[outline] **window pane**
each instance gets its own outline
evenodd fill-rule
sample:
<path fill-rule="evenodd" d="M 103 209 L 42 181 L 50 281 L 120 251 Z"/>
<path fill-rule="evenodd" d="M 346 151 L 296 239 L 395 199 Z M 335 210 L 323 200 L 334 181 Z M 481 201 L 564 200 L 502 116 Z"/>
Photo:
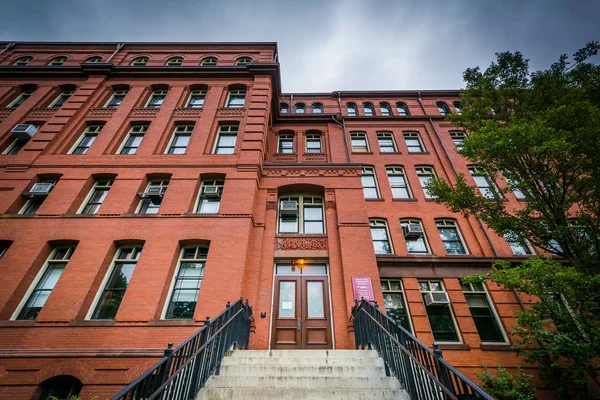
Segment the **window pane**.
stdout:
<path fill-rule="evenodd" d="M 444 242 L 444 246 L 447 253 L 450 254 L 464 254 L 466 253 L 464 248 L 461 242 Z"/>
<path fill-rule="evenodd" d="M 434 340 L 444 342 L 458 342 L 459 340 L 458 335 L 451 316 L 449 306 L 445 304 L 445 306 L 426 307 L 426 309 L 434 337 Z"/>
<path fill-rule="evenodd" d="M 424 237 L 421 236 L 421 237 L 413 239 L 407 239 L 406 242 L 407 248 L 409 253 L 428 253 Z"/>
<path fill-rule="evenodd" d="M 323 285 L 321 281 L 316 282 L 307 282 L 307 298 L 308 318 L 324 318 L 324 306 Z"/>
<path fill-rule="evenodd" d="M 439 228 L 440 235 L 443 241 L 453 241 L 460 240 L 459 236 L 455 228 Z"/>
<path fill-rule="evenodd" d="M 386 229 L 382 228 L 371 228 L 371 235 L 373 240 L 387 240 L 388 238 Z"/>
<path fill-rule="evenodd" d="M 387 315 L 399 324 L 410 332 L 411 332 L 410 326 L 408 318 L 408 314 L 404 302 L 403 295 L 400 293 L 383 293 L 384 301 L 384 306 L 385 306 Z"/>
<path fill-rule="evenodd" d="M 288 219 L 280 218 L 280 232 L 283 233 L 297 233 L 298 231 L 298 221 L 296 218 L 292 219 Z"/>
<path fill-rule="evenodd" d="M 218 213 L 219 208 L 220 204 L 220 200 L 214 199 L 202 198 L 204 199 L 201 199 L 200 207 L 198 212 L 201 213 L 214 214 Z"/>
<path fill-rule="evenodd" d="M 288 317 L 292 318 L 295 317 L 296 282 L 292 281 L 280 281 L 279 304 L 279 311 L 278 315 L 280 318 L 284 317 Z"/>
<path fill-rule="evenodd" d="M 323 223 L 321 222 L 305 222 L 304 227 L 304 233 L 309 234 L 320 234 L 324 233 L 323 227 Z"/>

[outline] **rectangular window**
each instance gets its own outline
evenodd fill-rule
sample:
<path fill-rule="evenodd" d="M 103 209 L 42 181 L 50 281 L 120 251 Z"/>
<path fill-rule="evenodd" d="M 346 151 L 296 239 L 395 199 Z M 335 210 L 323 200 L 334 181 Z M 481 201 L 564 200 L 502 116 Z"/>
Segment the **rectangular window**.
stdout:
<path fill-rule="evenodd" d="M 192 91 L 191 91 L 189 99 L 186 106 L 188 108 L 202 108 L 204 103 L 207 91 L 205 90 L 194 90 Z"/>
<path fill-rule="evenodd" d="M 515 180 L 508 180 L 508 182 L 512 189 L 515 196 L 518 200 L 526 200 L 526 196 L 524 192 L 515 186 L 519 184 L 519 182 Z"/>
<path fill-rule="evenodd" d="M 29 97 L 33 94 L 34 90 L 25 90 L 21 92 L 22 93 L 9 104 L 7 108 L 16 108 L 23 104 Z"/>
<path fill-rule="evenodd" d="M 322 149 L 321 136 L 320 134 L 307 134 L 306 137 L 306 153 L 322 153 Z"/>
<path fill-rule="evenodd" d="M 185 154 L 188 145 L 195 125 L 177 125 L 174 130 L 172 139 L 167 151 L 167 154 Z"/>
<path fill-rule="evenodd" d="M 89 148 L 95 140 L 99 133 L 102 129 L 104 125 L 88 125 L 82 135 L 72 149 L 69 154 L 81 155 L 86 154 Z"/>
<path fill-rule="evenodd" d="M 71 96 L 74 92 L 73 90 L 69 90 L 67 91 L 62 91 L 56 99 L 50 104 L 49 108 L 60 108 Z"/>
<path fill-rule="evenodd" d="M 386 314 L 398 324 L 408 331 L 412 333 L 409 314 L 407 308 L 401 280 L 382 279 L 381 282 L 383 294 L 384 304 L 386 310 Z"/>
<path fill-rule="evenodd" d="M 235 154 L 235 149 L 238 130 L 239 125 L 220 125 L 214 153 L 215 154 Z"/>
<path fill-rule="evenodd" d="M 439 301 L 442 298 L 448 298 L 447 294 L 444 289 L 442 281 L 419 281 L 419 285 L 432 331 L 435 342 L 460 342 L 458 331 L 451 308 L 449 303 L 445 304 Z M 430 298 L 436 300 L 428 306 L 426 298 Z"/>
<path fill-rule="evenodd" d="M 354 132 L 356 133 L 351 133 L 351 137 L 352 151 L 355 152 L 369 152 L 369 150 L 367 138 L 365 133 L 361 132 Z"/>
<path fill-rule="evenodd" d="M 458 151 L 462 150 L 464 140 L 466 139 L 466 136 L 464 132 L 456 131 L 454 131 L 449 133 L 455 146 Z"/>
<path fill-rule="evenodd" d="M 118 108 L 127 94 L 129 90 L 115 90 L 110 98 L 104 107 L 107 108 Z"/>
<path fill-rule="evenodd" d="M 100 180 L 95 182 L 94 186 L 91 191 L 87 201 L 85 205 L 81 211 L 81 214 L 96 214 L 106 197 L 108 193 L 113 182 L 112 180 Z"/>
<path fill-rule="evenodd" d="M 53 249 L 51 254 L 44 266 L 38 275 L 39 279 L 36 279 L 32 285 L 33 290 L 30 287 L 30 292 L 27 296 L 27 300 L 17 314 L 15 319 L 20 320 L 32 320 L 36 319 L 63 272 L 74 250 L 75 246 L 68 246 L 64 247 L 57 247 Z"/>
<path fill-rule="evenodd" d="M 480 338 L 483 343 L 505 343 L 507 340 L 501 327 L 495 311 L 491 305 L 491 301 L 485 288 L 481 283 L 469 284 L 461 282 L 461 286 Z"/>
<path fill-rule="evenodd" d="M 409 254 L 430 254 L 424 230 L 421 221 L 417 220 L 401 220 L 401 225 L 407 248 Z"/>
<path fill-rule="evenodd" d="M 167 319 L 192 319 L 193 317 L 203 276 L 208 251 L 208 247 L 200 246 L 190 246 L 182 249 L 180 257 L 176 276 L 165 317 Z"/>
<path fill-rule="evenodd" d="M 168 90 L 154 90 L 151 95 L 146 105 L 146 108 L 160 108 L 167 94 Z"/>
<path fill-rule="evenodd" d="M 278 233 L 322 234 L 325 233 L 323 206 L 323 199 L 319 197 L 307 196 L 295 196 L 293 197 L 283 197 L 279 199 L 279 228 Z M 288 208 L 294 205 L 295 202 L 296 210 Z"/>
<path fill-rule="evenodd" d="M 45 183 L 50 185 L 50 190 L 47 194 L 36 194 L 29 198 L 19 213 L 26 215 L 34 215 L 43 203 L 49 193 L 52 190 L 56 183 L 56 181 L 52 180 L 43 180 L 38 183 Z"/>
<path fill-rule="evenodd" d="M 7 155 L 14 155 L 18 154 L 21 149 L 27 144 L 29 140 L 25 139 L 15 138 L 9 145 L 2 153 L 2 154 Z"/>
<path fill-rule="evenodd" d="M 406 143 L 407 149 L 409 153 L 421 153 L 425 151 L 420 137 L 417 132 L 404 132 L 403 135 Z"/>
<path fill-rule="evenodd" d="M 147 187 L 145 192 L 141 195 L 142 199 L 141 199 L 138 211 L 139 214 L 158 214 L 162 200 L 162 199 L 168 187 L 169 181 L 168 179 L 164 180 L 154 180 L 150 181 Z"/>
<path fill-rule="evenodd" d="M 278 146 L 278 153 L 286 154 L 290 154 L 294 153 L 294 135 L 292 134 L 280 134 L 278 140 L 279 141 Z"/>
<path fill-rule="evenodd" d="M 434 198 L 426 188 L 426 187 L 430 180 L 434 178 L 435 174 L 433 168 L 429 167 L 415 167 L 418 177 L 426 199 L 430 199 Z"/>
<path fill-rule="evenodd" d="M 224 184 L 224 180 L 203 180 L 201 184 L 198 204 L 196 210 L 197 213 L 206 214 L 217 214 L 219 210 Z"/>
<path fill-rule="evenodd" d="M 112 267 L 109 272 L 107 281 L 105 283 L 93 313 L 90 319 L 103 319 L 110 320 L 114 319 L 120 306 L 142 250 L 142 246 L 123 246 L 118 249 Z"/>
<path fill-rule="evenodd" d="M 389 238 L 387 223 L 385 220 L 370 220 L 370 227 L 373 245 L 376 254 L 391 254 L 393 253 Z"/>
<path fill-rule="evenodd" d="M 132 125 L 125 140 L 122 145 L 119 154 L 126 155 L 130 155 L 135 154 L 143 139 L 144 135 L 148 128 L 148 124 L 143 124 L 139 125 Z"/>
<path fill-rule="evenodd" d="M 365 199 L 380 198 L 379 194 L 374 167 L 364 166 L 362 171 L 361 180 L 363 188 L 364 197 Z"/>
<path fill-rule="evenodd" d="M 378 143 L 380 148 L 380 153 L 393 153 L 397 151 L 392 133 L 388 132 L 377 132 Z"/>
<path fill-rule="evenodd" d="M 488 199 L 492 199 L 496 197 L 498 193 L 494 185 L 488 175 L 483 171 L 479 168 L 475 167 L 470 167 L 468 168 L 482 196 Z"/>
<path fill-rule="evenodd" d="M 514 234 L 508 233 L 504 235 L 504 236 L 512 251 L 514 255 L 520 256 L 521 255 L 533 255 L 534 253 L 529 243 L 526 239 L 521 238 Z"/>
<path fill-rule="evenodd" d="M 246 91 L 245 89 L 241 89 L 237 90 L 230 90 L 227 101 L 227 108 L 243 108 L 244 106 Z"/>
<path fill-rule="evenodd" d="M 389 182 L 392 192 L 393 198 L 400 199 L 408 199 L 412 198 L 409 185 L 408 185 L 404 171 L 403 167 L 387 167 L 386 170 L 388 177 Z"/>
<path fill-rule="evenodd" d="M 436 223 L 440 236 L 447 254 L 450 255 L 455 255 L 468 254 L 466 250 L 465 246 L 462 240 L 458 227 L 455 221 L 451 220 L 437 220 Z"/>

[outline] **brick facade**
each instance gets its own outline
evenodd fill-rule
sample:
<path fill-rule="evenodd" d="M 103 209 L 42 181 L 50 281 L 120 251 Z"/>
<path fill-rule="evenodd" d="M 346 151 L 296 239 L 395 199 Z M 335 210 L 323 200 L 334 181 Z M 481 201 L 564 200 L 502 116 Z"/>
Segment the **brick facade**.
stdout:
<path fill-rule="evenodd" d="M 444 357 L 474 380 L 473 370 L 483 364 L 514 367 L 518 361 L 508 344 L 482 345 L 458 280 L 461 275 L 486 270 L 495 258 L 514 258 L 509 245 L 473 218 L 467 219 L 424 197 L 414 166 L 431 165 L 438 176 L 454 181 L 457 173 L 469 174 L 466 161 L 457 154 L 449 132 L 455 130 L 438 111 L 436 103 L 443 100 L 453 112 L 459 91 L 338 92 L 311 94 L 281 94 L 277 46 L 273 43 L 177 44 L 128 43 L 117 50 L 117 44 L 18 43 L 0 54 L 0 152 L 12 145 L 11 129 L 17 124 L 31 123 L 42 126 L 16 155 L 0 154 L 0 240 L 10 245 L 0 261 L 0 398 L 29 398 L 39 396 L 39 384 L 56 375 L 71 375 L 83 382 L 82 398 L 111 396 L 154 363 L 168 342 L 179 343 L 201 327 L 203 320 L 220 312 L 228 301 L 248 297 L 256 318 L 250 346 L 256 349 L 269 348 L 275 261 L 301 258 L 328 263 L 335 348 L 354 348 L 350 309 L 353 304 L 352 276 L 371 276 L 378 302 L 384 304 L 380 279 L 401 278 L 414 332 L 429 346 L 434 340 L 417 279 L 443 279 L 461 338 L 460 343 L 443 345 Z M 163 315 L 182 246 L 201 243 L 210 247 L 193 319 L 167 320 Z M 88 316 L 119 245 L 140 244 L 144 246 L 114 321 L 92 320 Z M 277 234 L 279 196 L 307 192 L 323 198 L 325 234 Z M 42 269 L 54 245 L 76 244 L 74 252 L 36 320 L 15 320 L 14 315 Z M 202 178 L 225 177 L 218 214 L 199 214 L 194 211 Z M 409 256 L 399 220 L 405 218 L 421 219 L 432 254 Z M 152 179 L 171 180 L 157 215 L 136 214 L 140 194 Z M 506 333 L 514 326 L 513 314 L 525 300 L 490 285 L 488 291 Z M 447 255 L 436 226 L 436 218 L 454 219 L 460 230 L 469 255 Z M 58 182 L 34 215 L 19 214 L 32 184 L 50 178 Z M 97 214 L 77 214 L 96 179 L 115 179 Z M 386 219 L 394 254 L 377 256 L 373 251 L 369 218 Z M 393 199 L 385 169 L 390 164 L 403 167 L 414 199 Z M 213 154 L 220 124 L 240 124 L 233 155 Z M 135 155 L 116 154 L 133 123 L 150 124 Z M 176 125 L 194 124 L 185 154 L 165 154 Z M 360 178 L 362 165 L 374 166 L 381 198 L 365 200 Z M 104 125 L 85 155 L 68 154 L 89 124 Z M 418 132 L 426 152 L 409 153 L 402 135 L 405 131 Z M 208 88 L 202 108 L 186 108 L 193 84 Z M 398 150 L 394 153 L 380 153 L 376 132 L 391 132 Z M 352 152 L 350 133 L 365 132 L 371 150 L 367 153 Z M 246 87 L 244 107 L 227 108 L 229 90 Z M 293 134 L 293 153 L 278 154 L 278 134 Z M 150 94 L 158 88 L 169 90 L 160 108 L 146 108 Z M 70 84 L 76 89 L 60 109 L 47 106 Z M 118 108 L 104 107 L 115 89 L 129 90 Z M 309 134 L 321 134 L 321 153 L 308 152 L 305 143 Z M 36 89 L 19 107 L 9 108 L 10 103 L 29 87 Z M 396 102 L 405 102 L 411 116 L 398 116 Z M 352 101 L 358 106 L 359 116 L 347 116 L 346 105 Z M 364 116 L 363 102 L 373 103 L 376 116 Z M 182 66 L 164 66 L 171 57 L 183 57 Z M 390 104 L 392 116 L 381 116 L 380 102 Z M 68 57 L 62 66 L 46 66 L 57 56 Z M 234 65 L 240 57 L 252 57 L 252 65 Z M 206 57 L 217 57 L 217 65 L 199 65 Z M 21 57 L 32 57 L 26 66 L 12 66 Z M 138 57 L 148 57 L 146 66 L 131 66 Z M 312 113 L 312 103 L 321 103 L 323 114 Z M 305 103 L 306 114 L 293 112 L 298 103 Z M 100 63 L 85 63 L 92 55 L 103 58 Z M 288 104 L 288 114 L 279 111 L 279 102 Z M 519 201 L 509 195 L 507 200 L 519 208 Z"/>

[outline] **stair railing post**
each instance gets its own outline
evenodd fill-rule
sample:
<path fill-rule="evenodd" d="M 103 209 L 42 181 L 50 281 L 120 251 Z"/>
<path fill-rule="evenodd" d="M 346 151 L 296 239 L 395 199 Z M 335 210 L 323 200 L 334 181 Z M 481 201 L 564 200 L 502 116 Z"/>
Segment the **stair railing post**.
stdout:
<path fill-rule="evenodd" d="M 153 392 L 165 382 L 169 377 L 169 373 L 171 366 L 172 362 L 173 346 L 173 342 L 169 342 L 167 348 L 164 350 L 163 357 L 167 357 L 167 360 L 164 365 L 164 369 L 161 371 L 160 375 L 156 381 L 153 390 Z"/>
<path fill-rule="evenodd" d="M 451 383 L 449 375 L 447 370 L 445 366 L 439 360 L 443 359 L 442 351 L 439 347 L 437 343 L 433 343 L 434 351 L 433 349 L 434 355 L 435 365 L 438 372 L 438 377 L 440 381 L 451 393 L 456 394 L 454 389 Z"/>
<path fill-rule="evenodd" d="M 196 390 L 198 383 L 200 371 L 204 363 L 203 364 L 204 353 L 199 353 L 193 363 L 194 364 L 193 369 L 191 376 L 190 389 L 188 392 L 188 399 L 193 400 L 196 396 Z M 198 348 L 202 347 L 203 343 L 206 339 L 208 331 L 210 327 L 210 318 L 211 317 L 207 316 L 204 322 L 204 327 L 205 329 L 199 336 Z"/>

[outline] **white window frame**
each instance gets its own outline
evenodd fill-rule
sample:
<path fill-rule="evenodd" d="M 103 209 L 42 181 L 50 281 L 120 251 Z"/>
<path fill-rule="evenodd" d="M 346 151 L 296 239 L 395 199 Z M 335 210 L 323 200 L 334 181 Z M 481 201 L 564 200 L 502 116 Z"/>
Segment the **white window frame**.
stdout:
<path fill-rule="evenodd" d="M 361 182 L 363 189 L 363 194 L 365 199 L 381 199 L 381 193 L 378 185 L 378 181 L 376 173 L 375 167 L 370 165 L 365 165 L 362 169 L 361 178 Z M 371 176 L 373 177 L 375 192 L 376 190 L 376 197 L 367 197 L 364 189 L 370 189 L 374 188 L 370 186 L 365 187 L 362 178 L 364 176 Z"/>
<path fill-rule="evenodd" d="M 316 114 L 322 114 L 324 113 L 324 109 L 323 104 L 319 103 L 315 103 L 311 105 L 311 113 Z M 315 111 L 316 109 L 320 111 Z"/>
<path fill-rule="evenodd" d="M 392 199 L 413 199 L 414 197 L 411 190 L 410 185 L 407 178 L 406 172 L 402 166 L 386 166 L 386 174 L 388 178 L 388 182 L 390 186 L 392 193 Z M 402 176 L 404 179 L 406 189 L 408 197 L 398 197 L 394 196 L 394 191 L 393 189 L 397 187 L 401 189 L 403 186 L 394 186 L 390 180 L 390 176 Z"/>
<path fill-rule="evenodd" d="M 238 59 L 237 59 L 235 64 L 236 66 L 245 65 L 249 64 L 253 62 L 253 59 L 250 57 L 244 56 L 246 57 L 241 57 Z"/>
<path fill-rule="evenodd" d="M 173 57 L 169 58 L 165 64 L 167 66 L 180 66 L 182 65 L 184 61 L 183 57 L 177 56 L 175 57 Z"/>
<path fill-rule="evenodd" d="M 420 134 L 417 132 L 412 131 L 410 132 L 403 132 L 403 136 L 407 150 L 408 154 L 418 154 L 427 153 L 427 151 L 421 138 Z M 411 151 L 411 148 L 415 148 L 415 146 L 409 146 L 407 140 L 417 140 L 419 144 L 419 147 L 420 151 Z"/>
<path fill-rule="evenodd" d="M 396 108 L 399 116 L 410 116 L 410 113 L 407 105 L 406 104 L 406 103 L 401 102 L 397 102 L 396 104 Z M 404 110 L 400 111 L 401 107 Z"/>
<path fill-rule="evenodd" d="M 280 114 L 288 114 L 289 112 L 289 105 L 286 103 L 280 103 L 279 108 Z M 285 108 L 285 112 L 284 110 Z"/>
<path fill-rule="evenodd" d="M 346 105 L 346 109 L 347 115 L 351 117 L 358 116 L 359 116 L 358 107 L 356 104 L 357 103 L 347 103 Z M 353 114 L 350 113 L 350 109 L 352 109 L 354 110 Z"/>
<path fill-rule="evenodd" d="M 303 103 L 296 103 L 294 106 L 294 113 L 297 114 L 306 114 L 306 105 Z M 298 111 L 301 110 L 303 111 Z"/>
<path fill-rule="evenodd" d="M 468 169 L 471 175 L 473 180 L 481 195 L 486 199 L 494 199 L 500 196 L 500 193 L 497 187 L 488 174 L 484 170 L 477 166 L 469 166 Z M 487 182 L 488 186 L 480 186 L 475 178 L 475 177 L 479 177 L 483 179 Z"/>
<path fill-rule="evenodd" d="M 445 116 L 450 115 L 451 113 L 450 109 L 446 103 L 439 101 L 441 102 L 436 102 L 436 106 L 440 115 Z"/>
<path fill-rule="evenodd" d="M 434 199 L 436 196 L 431 196 L 425 187 L 423 180 L 427 178 L 427 183 L 432 179 L 436 177 L 435 169 L 431 166 L 415 166 L 415 170 L 421 186 L 425 199 Z"/>
<path fill-rule="evenodd" d="M 16 138 L 11 141 L 11 143 L 2 151 L 1 155 L 17 155 L 20 151 L 27 143 L 30 139 L 24 139 Z M 22 142 L 22 145 L 16 153 L 12 154 L 11 153 L 14 149 L 16 147 L 21 144 Z"/>
<path fill-rule="evenodd" d="M 478 290 L 471 284 L 460 282 L 463 294 L 484 294 L 494 317 L 499 328 L 502 336 L 504 340 L 503 342 L 486 342 L 482 341 L 481 344 L 508 344 L 509 340 L 499 315 L 494 304 L 486 286 L 483 282 L 480 285 L 483 290 Z M 470 290 L 465 290 L 465 286 L 469 286 Z M 467 307 L 470 309 L 467 301 Z"/>
<path fill-rule="evenodd" d="M 140 146 L 147 131 L 150 124 L 136 124 L 131 126 L 126 136 L 122 142 L 117 152 L 118 155 L 135 155 Z M 121 154 L 124 148 L 130 137 L 134 136 L 141 136 L 142 140 L 136 149 L 137 150 L 133 153 Z"/>
<path fill-rule="evenodd" d="M 97 190 L 105 190 L 109 191 L 112 186 L 114 182 L 113 179 L 100 179 L 95 181 L 94 185 L 82 203 L 76 214 L 88 215 L 92 215 L 97 214 L 100 208 L 104 201 L 104 198 L 98 207 L 95 212 L 83 214 L 83 212 L 89 204 L 89 202 Z"/>
<path fill-rule="evenodd" d="M 430 255 L 432 254 L 431 250 L 425 230 L 421 220 L 417 219 L 400 219 L 400 224 L 405 242 L 408 255 Z M 411 252 L 408 246 L 408 241 L 404 231 L 405 231 L 405 226 L 409 224 L 416 224 L 420 225 L 423 231 L 423 239 L 425 246 L 425 252 Z"/>
<path fill-rule="evenodd" d="M 33 57 L 29 56 L 25 56 L 17 59 L 12 65 L 17 66 L 23 66 L 28 64 L 32 61 Z"/>
<path fill-rule="evenodd" d="M 92 319 L 92 317 L 104 292 L 109 279 L 117 263 L 130 263 L 135 262 L 136 266 L 134 268 L 133 277 L 143 249 L 143 245 L 125 245 L 118 247 L 111 263 L 101 283 L 89 310 L 85 318 L 87 320 L 98 320 L 102 321 L 106 319 Z M 132 249 L 131 254 L 138 257 L 122 259 L 118 258 L 122 250 L 126 250 L 127 249 Z M 129 288 L 129 283 L 124 292 Z M 119 304 L 119 310 L 122 303 Z M 110 320 L 116 320 L 116 314 L 114 319 Z"/>
<path fill-rule="evenodd" d="M 371 153 L 369 143 L 366 132 L 351 132 L 350 135 L 352 151 L 354 153 Z M 352 140 L 364 140 L 365 144 L 365 150 L 360 150 L 364 146 L 355 146 L 352 142 Z"/>
<path fill-rule="evenodd" d="M 390 117 L 393 116 L 393 113 L 390 105 L 386 102 L 381 102 L 379 105 L 380 111 L 380 115 L 382 116 L 386 116 Z"/>
<path fill-rule="evenodd" d="M 222 200 L 222 193 L 224 189 L 224 185 L 225 181 L 223 177 L 222 179 L 203 179 L 200 186 L 194 207 L 194 213 L 198 214 L 215 215 L 219 213 L 221 198 Z M 200 212 L 202 200 L 203 191 L 206 186 L 219 186 L 219 204 L 217 207 L 217 212 L 215 213 Z"/>
<path fill-rule="evenodd" d="M 412 322 L 412 318 L 409 307 L 405 291 L 403 284 L 402 278 L 381 278 L 380 280 L 382 287 L 382 292 L 384 299 L 386 293 L 396 294 L 400 294 L 402 298 L 406 310 L 407 316 L 410 331 L 414 336 L 414 326 Z M 391 286 L 391 282 L 398 282 L 399 284 L 400 290 L 392 289 Z M 387 282 L 387 289 L 384 285 L 383 282 Z"/>
<path fill-rule="evenodd" d="M 457 114 L 460 115 L 462 114 L 462 110 L 463 108 L 462 103 L 461 103 L 457 101 L 453 102 L 453 104 Z"/>
<path fill-rule="evenodd" d="M 218 59 L 215 57 L 206 57 L 201 61 L 200 65 L 203 66 L 216 66 L 218 62 Z M 213 61 L 214 59 L 214 63 Z"/>
<path fill-rule="evenodd" d="M 131 66 L 145 66 L 149 61 L 149 57 L 141 56 L 143 57 L 137 57 L 131 61 Z"/>
<path fill-rule="evenodd" d="M 157 109 L 161 108 L 168 93 L 168 89 L 162 89 L 158 90 L 153 90 L 147 101 L 144 108 L 148 108 Z M 153 100 L 156 96 L 164 96 L 159 106 L 154 106 L 150 107 L 150 105 Z"/>
<path fill-rule="evenodd" d="M 129 90 L 125 89 L 121 89 L 123 90 L 114 90 L 112 94 L 106 103 L 105 103 L 103 108 L 117 109 L 120 105 L 122 103 L 119 103 L 119 105 L 115 107 L 110 107 L 111 102 L 113 101 L 116 96 L 123 96 L 123 99 L 120 101 L 122 102 L 127 94 Z"/>
<path fill-rule="evenodd" d="M 468 137 L 467 136 L 464 132 L 460 131 L 450 131 L 450 136 L 455 146 L 455 148 L 459 151 L 462 149 L 464 140 Z"/>
<path fill-rule="evenodd" d="M 16 320 L 27 304 L 30 298 L 48 269 L 53 264 L 66 264 L 61 273 L 61 275 L 50 292 L 50 294 L 53 292 L 56 285 L 62 276 L 77 245 L 65 245 L 63 246 L 58 246 L 54 247 L 45 262 L 36 275 L 25 294 L 10 318 L 10 320 Z M 60 251 L 66 249 L 65 255 L 60 259 L 52 258 Z M 46 305 L 47 299 L 42 308 Z M 21 319 L 25 321 L 29 319 Z"/>
<path fill-rule="evenodd" d="M 295 141 L 294 134 L 290 133 L 282 133 L 278 134 L 278 139 L 277 154 L 294 154 L 296 153 L 295 148 Z M 284 150 L 288 150 L 288 148 L 283 148 L 282 145 L 284 143 L 290 143 L 291 141 L 291 146 L 290 151 L 281 151 Z"/>
<path fill-rule="evenodd" d="M 15 108 L 21 105 L 36 91 L 34 90 L 30 89 L 28 90 L 24 90 L 6 107 L 9 108 Z M 14 106 L 20 102 L 21 102 L 18 106 Z"/>
<path fill-rule="evenodd" d="M 231 155 L 236 154 L 237 142 L 237 138 L 239 131 L 239 124 L 228 124 L 226 125 L 220 125 L 217 133 L 215 143 L 212 154 L 225 155 Z M 235 142 L 233 147 L 233 151 L 230 153 L 219 153 L 218 151 L 220 147 L 219 143 L 222 136 L 235 136 Z M 228 146 L 224 148 L 230 148 Z M 232 128 L 235 127 L 235 130 Z"/>
<path fill-rule="evenodd" d="M 444 284 L 443 279 L 418 279 L 420 294 L 423 295 L 423 293 L 439 293 L 444 292 L 448 295 L 447 291 Z M 452 344 L 462 344 L 463 342 L 462 334 L 452 307 L 452 301 L 448 306 L 450 313 L 451 319 L 456 330 L 458 341 L 446 342 L 433 340 L 437 343 Z M 442 290 L 440 291 L 429 290 L 423 291 L 420 285 L 423 282 L 427 282 L 429 289 L 431 288 L 431 282 L 439 283 Z M 431 326 L 427 312 L 427 307 L 423 301 L 423 304 L 426 312 L 427 320 L 430 326 L 430 330 L 433 337 L 433 330 Z"/>
<path fill-rule="evenodd" d="M 363 112 L 364 116 L 369 116 L 367 117 L 376 116 L 375 109 L 373 104 L 369 102 L 365 102 L 367 103 L 363 103 Z M 369 109 L 370 109 L 370 115 L 369 115 L 366 110 Z"/>
<path fill-rule="evenodd" d="M 372 218 L 374 219 L 369 219 L 372 242 L 372 245 L 374 241 L 372 235 L 372 229 L 385 229 L 387 239 L 387 243 L 390 249 L 390 252 L 382 253 L 378 253 L 373 245 L 374 253 L 377 254 L 391 254 L 391 255 L 395 254 L 394 248 L 389 229 L 387 222 L 387 220 L 378 218 Z"/>
<path fill-rule="evenodd" d="M 74 93 L 74 90 L 63 90 L 56 98 L 48 107 L 49 108 L 59 108 L 63 106 Z M 64 98 L 65 98 L 63 102 L 60 106 L 57 107 L 57 104 Z"/>
<path fill-rule="evenodd" d="M 31 203 L 33 199 L 29 198 L 25 203 L 18 213 L 18 214 L 25 215 L 34 215 L 38 212 L 30 214 L 25 214 L 25 212 Z M 52 190 L 48 194 L 47 196 L 43 197 L 43 199 L 40 205 L 41 208 L 41 206 L 46 199 L 49 194 L 53 191 L 55 186 L 57 182 L 56 180 L 42 180 L 38 183 L 49 183 L 53 184 Z"/>
<path fill-rule="evenodd" d="M 444 241 L 441 236 L 441 233 L 439 232 L 439 228 L 449 228 L 453 227 L 456 230 L 457 234 L 465 252 L 462 254 L 448 254 L 448 253 L 444 246 L 443 246 L 445 250 L 447 255 L 452 255 L 450 256 L 456 255 L 461 256 L 466 255 L 470 255 L 470 253 L 467 245 L 457 221 L 450 219 L 435 219 L 436 227 L 440 236 L 440 241 L 441 239 L 443 245 Z"/>
<path fill-rule="evenodd" d="M 514 256 L 533 256 L 537 254 L 534 249 L 526 238 L 520 238 L 510 233 L 507 233 L 503 235 L 512 252 Z M 521 248 L 529 250 L 530 254 L 517 254 L 514 249 L 513 244 L 518 244 Z"/>
<path fill-rule="evenodd" d="M 102 62 L 102 57 L 100 56 L 91 56 L 93 57 L 89 57 L 86 61 L 85 59 L 85 63 L 91 64 L 100 63 Z"/>
<path fill-rule="evenodd" d="M 286 196 L 282 196 L 278 198 L 277 225 L 277 234 L 285 235 L 288 234 L 317 235 L 325 235 L 327 232 L 326 222 L 325 203 L 324 198 L 320 196 L 311 194 L 304 194 L 294 194 Z M 297 225 L 298 227 L 297 232 L 281 232 L 281 223 L 280 206 L 282 201 L 298 201 Z M 304 218 L 305 208 L 321 208 L 323 233 L 304 233 L 305 217 Z"/>
<path fill-rule="evenodd" d="M 191 138 L 195 125 L 191 124 L 183 124 L 179 125 L 176 125 L 170 138 L 169 143 L 165 150 L 164 154 L 173 155 L 179 155 L 186 154 Z M 175 141 L 177 136 L 189 136 L 188 142 L 188 146 L 187 144 L 183 153 L 170 153 L 171 149 Z"/>
<path fill-rule="evenodd" d="M 380 153 L 397 153 L 398 151 L 394 136 L 392 132 L 377 132 L 376 134 L 380 151 Z M 381 140 L 390 140 L 392 144 L 392 151 L 382 151 Z"/>
<path fill-rule="evenodd" d="M 163 189 L 166 196 L 166 191 L 168 190 L 168 186 L 170 182 L 170 179 L 154 179 L 149 181 L 145 188 L 143 193 L 146 194 L 150 187 L 159 187 Z M 162 202 L 158 204 L 158 208 L 156 208 L 156 213 L 141 212 L 145 202 L 151 202 L 151 200 L 144 195 L 140 200 L 136 209 L 135 214 L 146 215 L 155 215 L 159 213 Z"/>
<path fill-rule="evenodd" d="M 186 108 L 202 109 L 205 101 L 206 100 L 207 90 L 205 89 L 197 89 L 191 91 L 190 94 L 186 103 Z M 201 95 L 202 99 L 202 104 L 199 106 L 193 106 L 191 102 L 192 102 L 192 98 L 197 96 L 200 97 Z"/>
<path fill-rule="evenodd" d="M 60 57 L 55 57 L 46 65 L 51 66 L 60 66 L 64 64 L 67 60 L 67 57 L 65 56 L 58 56 Z"/>
<path fill-rule="evenodd" d="M 85 155 L 95 140 L 88 146 L 85 148 L 85 152 L 77 154 L 73 152 L 80 147 L 80 145 L 86 136 L 92 136 L 96 139 L 104 125 L 96 124 L 92 125 L 88 125 L 75 143 L 71 148 L 68 153 L 72 155 Z"/>
<path fill-rule="evenodd" d="M 306 145 L 305 152 L 308 154 L 323 154 L 323 148 L 322 135 L 319 133 L 307 133 L 305 139 L 305 147 Z M 311 142 L 318 142 L 319 144 L 319 150 L 318 152 L 312 151 L 310 151 L 314 149 L 309 148 L 308 144 Z"/>
<path fill-rule="evenodd" d="M 245 102 L 247 93 L 247 89 L 230 89 L 228 93 L 226 101 L 226 108 L 243 109 L 245 106 Z M 243 94 L 243 101 L 241 105 L 235 105 L 230 104 L 231 101 L 231 97 L 234 96 L 241 97 Z"/>

